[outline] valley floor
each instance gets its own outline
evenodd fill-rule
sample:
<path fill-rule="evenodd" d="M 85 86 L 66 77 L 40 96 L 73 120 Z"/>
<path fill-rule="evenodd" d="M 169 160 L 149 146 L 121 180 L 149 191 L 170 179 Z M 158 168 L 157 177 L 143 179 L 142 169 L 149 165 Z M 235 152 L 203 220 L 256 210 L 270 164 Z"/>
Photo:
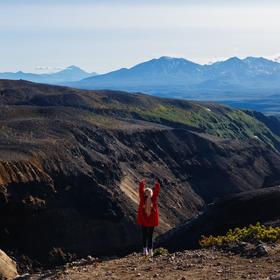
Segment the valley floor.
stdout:
<path fill-rule="evenodd" d="M 126 257 L 94 262 L 91 264 L 78 266 L 73 264 L 68 265 L 64 269 L 51 272 L 49 270 L 48 274 L 35 275 L 31 277 L 32 280 L 47 279 L 68 280 L 72 279 L 79 280 L 105 280 L 120 279 L 124 280 L 137 279 L 153 279 L 184 280 L 195 280 L 204 279 L 211 280 L 222 279 L 226 280 L 245 279 L 263 280 L 261 279 L 275 280 L 280 279 L 280 251 L 279 247 L 270 248 L 269 257 L 255 258 L 245 258 L 235 255 L 219 251 L 205 250 L 186 251 L 168 255 L 156 256 L 152 258 L 148 258 L 135 253 Z"/>

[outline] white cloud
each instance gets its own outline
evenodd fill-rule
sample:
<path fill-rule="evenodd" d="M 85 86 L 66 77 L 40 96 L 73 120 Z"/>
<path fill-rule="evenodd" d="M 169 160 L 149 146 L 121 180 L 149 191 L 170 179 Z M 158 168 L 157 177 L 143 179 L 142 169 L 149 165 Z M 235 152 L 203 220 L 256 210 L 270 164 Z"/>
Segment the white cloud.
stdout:
<path fill-rule="evenodd" d="M 62 67 L 44 66 L 36 66 L 35 69 L 35 71 L 40 72 L 56 72 L 61 70 L 65 68 Z"/>

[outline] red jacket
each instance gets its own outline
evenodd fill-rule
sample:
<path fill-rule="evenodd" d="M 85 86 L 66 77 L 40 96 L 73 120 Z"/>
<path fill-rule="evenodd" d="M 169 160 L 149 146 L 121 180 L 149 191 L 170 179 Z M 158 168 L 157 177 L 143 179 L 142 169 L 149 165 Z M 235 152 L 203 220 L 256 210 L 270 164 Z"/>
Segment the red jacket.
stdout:
<path fill-rule="evenodd" d="M 157 200 L 160 189 L 160 185 L 157 181 L 153 190 L 152 203 L 152 210 L 150 216 L 147 216 L 145 212 L 144 205 L 145 207 L 145 197 L 144 193 L 145 185 L 143 181 L 141 181 L 139 185 L 139 193 L 140 201 L 138 209 L 137 219 L 137 223 L 146 227 L 153 227 L 158 226 L 159 221 L 158 206 Z"/>

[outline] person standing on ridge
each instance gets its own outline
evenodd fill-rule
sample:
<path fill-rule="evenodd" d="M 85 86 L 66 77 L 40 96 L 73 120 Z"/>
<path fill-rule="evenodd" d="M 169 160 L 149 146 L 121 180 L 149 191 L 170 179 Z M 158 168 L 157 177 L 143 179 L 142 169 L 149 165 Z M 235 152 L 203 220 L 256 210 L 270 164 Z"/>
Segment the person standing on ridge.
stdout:
<path fill-rule="evenodd" d="M 138 209 L 137 218 L 137 223 L 142 226 L 143 249 L 143 254 L 153 256 L 153 237 L 154 227 L 158 226 L 159 220 L 158 208 L 158 204 L 157 200 L 160 189 L 160 184 L 158 178 L 153 189 L 151 188 L 145 187 L 146 183 L 146 179 L 142 179 L 139 184 L 139 196 L 140 200 Z"/>

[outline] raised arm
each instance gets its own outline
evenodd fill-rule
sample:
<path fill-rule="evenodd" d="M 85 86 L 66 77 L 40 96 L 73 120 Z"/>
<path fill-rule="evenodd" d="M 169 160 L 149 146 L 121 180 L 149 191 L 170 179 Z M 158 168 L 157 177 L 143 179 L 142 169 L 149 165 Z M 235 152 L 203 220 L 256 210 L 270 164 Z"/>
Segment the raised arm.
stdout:
<path fill-rule="evenodd" d="M 139 195 L 140 201 L 144 201 L 144 193 L 145 183 L 145 179 L 144 179 L 140 181 L 139 186 Z"/>
<path fill-rule="evenodd" d="M 154 192 L 154 197 L 156 198 L 158 195 L 160 191 L 160 183 L 158 181 L 155 183 Z"/>

